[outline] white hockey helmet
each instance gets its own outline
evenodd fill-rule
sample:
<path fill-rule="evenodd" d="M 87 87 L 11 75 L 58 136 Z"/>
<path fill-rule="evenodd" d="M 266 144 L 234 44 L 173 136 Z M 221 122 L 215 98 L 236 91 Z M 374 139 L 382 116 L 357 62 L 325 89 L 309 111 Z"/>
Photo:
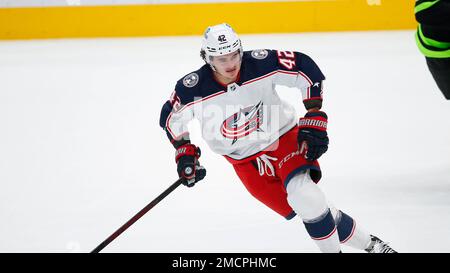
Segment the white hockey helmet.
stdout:
<path fill-rule="evenodd" d="M 202 42 L 202 51 L 201 49 L 203 59 L 209 64 L 211 65 L 211 57 L 224 55 L 240 50 L 241 59 L 243 54 L 243 50 L 241 42 L 238 36 L 231 26 L 225 23 L 217 25 L 208 27 L 204 32 L 204 36 Z"/>

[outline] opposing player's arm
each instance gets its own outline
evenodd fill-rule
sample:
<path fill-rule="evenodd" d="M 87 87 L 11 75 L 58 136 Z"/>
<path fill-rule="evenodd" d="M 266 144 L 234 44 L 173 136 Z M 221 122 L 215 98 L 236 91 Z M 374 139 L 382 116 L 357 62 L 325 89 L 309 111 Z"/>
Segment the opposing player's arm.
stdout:
<path fill-rule="evenodd" d="M 323 81 L 325 77 L 318 66 L 309 56 L 303 53 L 294 51 L 281 51 L 276 51 L 276 57 L 278 70 L 277 75 L 275 78 L 275 84 L 284 85 L 290 87 L 296 87 L 300 89 L 302 93 L 303 104 L 308 111 L 313 110 L 320 110 L 322 106 L 323 94 Z"/>

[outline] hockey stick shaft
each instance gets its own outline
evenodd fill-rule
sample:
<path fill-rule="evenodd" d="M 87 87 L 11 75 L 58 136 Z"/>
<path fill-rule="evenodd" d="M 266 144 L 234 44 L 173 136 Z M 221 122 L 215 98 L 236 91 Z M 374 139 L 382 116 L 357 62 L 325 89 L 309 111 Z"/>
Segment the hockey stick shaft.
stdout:
<path fill-rule="evenodd" d="M 93 253 L 98 253 L 114 240 L 121 234 L 138 220 L 173 191 L 174 190 L 182 183 L 182 179 L 180 178 L 162 193 L 152 201 L 136 214 L 128 221 L 117 230 L 100 244 L 94 249 L 90 252 Z"/>

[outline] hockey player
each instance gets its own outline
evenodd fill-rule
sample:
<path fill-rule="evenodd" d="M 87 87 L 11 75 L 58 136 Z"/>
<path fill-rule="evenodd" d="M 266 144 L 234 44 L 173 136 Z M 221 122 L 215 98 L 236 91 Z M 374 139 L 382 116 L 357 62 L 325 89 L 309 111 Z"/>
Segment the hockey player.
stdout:
<path fill-rule="evenodd" d="M 447 100 L 450 100 L 450 0 L 417 0 L 415 6 L 415 16 L 418 23 L 419 23 L 416 34 L 416 42 L 419 49 L 425 57 L 427 65 L 437 85 Z"/>
<path fill-rule="evenodd" d="M 170 99 L 162 107 L 160 123 L 176 150 L 175 159 L 179 176 L 183 178 L 183 184 L 190 187 L 205 177 L 207 171 L 199 164 L 200 149 L 190 142 L 186 124 L 195 117 L 200 121 L 203 137 L 213 151 L 225 157 L 233 166 L 237 174 L 247 189 L 254 197 L 285 218 L 291 220 L 297 213 L 301 218 L 307 231 L 322 252 L 341 252 L 340 243 L 368 252 L 385 253 L 395 252 L 387 243 L 361 229 L 349 215 L 327 204 L 327 199 L 317 184 L 321 177 L 321 170 L 317 159 L 328 150 L 327 115 L 322 109 L 322 82 L 325 78 L 319 68 L 310 57 L 300 52 L 268 50 L 264 49 L 244 52 L 239 37 L 227 23 L 210 27 L 205 31 L 200 54 L 206 64 L 199 69 L 181 78 L 177 83 Z M 281 100 L 274 87 L 276 84 L 300 88 L 307 113 L 297 122 L 295 111 L 291 105 Z"/>

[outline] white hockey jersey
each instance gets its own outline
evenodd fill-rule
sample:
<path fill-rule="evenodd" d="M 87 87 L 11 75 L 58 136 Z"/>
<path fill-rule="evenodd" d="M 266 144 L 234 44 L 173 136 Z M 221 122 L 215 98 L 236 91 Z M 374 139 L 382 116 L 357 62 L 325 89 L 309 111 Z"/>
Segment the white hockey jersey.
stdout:
<path fill-rule="evenodd" d="M 214 152 L 238 160 L 248 157 L 268 148 L 282 135 L 297 125 L 297 119 L 294 108 L 288 103 L 281 100 L 275 89 L 275 84 L 300 88 L 304 104 L 313 100 L 322 100 L 322 82 L 325 78 L 321 71 L 311 58 L 301 52 L 269 50 L 262 49 L 244 52 L 238 80 L 234 83 L 225 86 L 215 80 L 211 68 L 206 64 L 198 70 L 190 73 L 178 81 L 170 100 L 165 103 L 161 112 L 160 124 L 166 132 L 172 142 L 188 138 L 187 123 L 195 118 L 199 121 L 202 129 L 202 136 Z"/>

